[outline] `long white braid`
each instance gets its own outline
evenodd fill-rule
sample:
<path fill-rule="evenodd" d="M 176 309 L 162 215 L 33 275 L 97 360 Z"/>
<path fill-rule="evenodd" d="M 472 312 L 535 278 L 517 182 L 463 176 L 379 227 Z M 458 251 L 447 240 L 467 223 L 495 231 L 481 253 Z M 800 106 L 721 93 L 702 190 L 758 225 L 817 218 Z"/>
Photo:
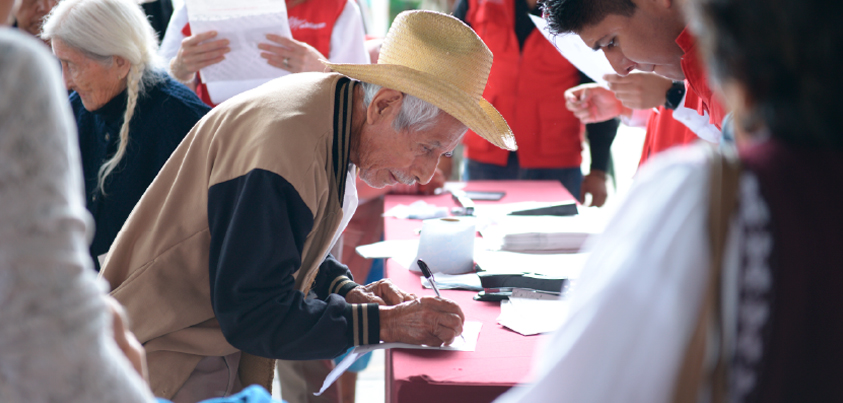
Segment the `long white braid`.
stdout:
<path fill-rule="evenodd" d="M 134 114 L 140 89 L 143 72 L 142 67 L 133 65 L 131 68 L 127 77 L 127 93 L 128 97 L 126 110 L 124 114 L 124 121 L 120 130 L 118 147 L 114 155 L 99 168 L 97 189 L 105 196 L 106 192 L 104 188 L 105 180 L 115 169 L 125 154 L 129 140 L 129 129 L 131 120 Z"/>

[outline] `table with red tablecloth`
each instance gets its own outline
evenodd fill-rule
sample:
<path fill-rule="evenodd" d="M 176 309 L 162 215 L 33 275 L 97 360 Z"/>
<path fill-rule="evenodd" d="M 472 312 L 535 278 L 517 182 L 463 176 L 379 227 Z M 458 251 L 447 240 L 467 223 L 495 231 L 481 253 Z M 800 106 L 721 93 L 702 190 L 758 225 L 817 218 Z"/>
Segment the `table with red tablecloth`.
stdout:
<path fill-rule="evenodd" d="M 483 322 L 475 352 L 396 349 L 386 350 L 386 401 L 394 403 L 422 402 L 426 403 L 467 402 L 490 402 L 514 385 L 528 380 L 534 352 L 544 336 L 523 336 L 497 324 L 496 319 L 500 313 L 500 302 L 474 302 L 473 297 L 477 292 L 458 290 L 442 290 L 442 296 L 457 301 L 466 316 L 466 320 Z M 480 191 L 505 191 L 506 195 L 499 202 L 487 202 L 477 201 L 476 204 L 534 201 L 546 202 L 569 201 L 574 199 L 558 181 L 477 181 L 468 183 L 465 190 Z M 410 271 L 390 259 L 386 266 L 386 276 L 403 289 L 417 295 L 433 295 L 434 291 L 421 288 L 419 274 Z M 421 220 L 408 220 L 385 217 L 385 239 L 393 240 L 418 238 L 417 231 L 422 225 Z M 457 206 L 449 194 L 436 196 L 388 195 L 385 200 L 385 211 L 399 204 L 408 205 L 417 200 L 440 206 Z"/>

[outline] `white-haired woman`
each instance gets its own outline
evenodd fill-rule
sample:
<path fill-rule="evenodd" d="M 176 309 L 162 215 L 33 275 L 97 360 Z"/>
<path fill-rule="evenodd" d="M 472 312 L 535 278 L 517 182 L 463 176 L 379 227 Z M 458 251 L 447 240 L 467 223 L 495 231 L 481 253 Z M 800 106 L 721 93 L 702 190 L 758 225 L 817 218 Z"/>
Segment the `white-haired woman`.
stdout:
<path fill-rule="evenodd" d="M 67 0 L 61 2 L 49 16 L 43 28 L 42 37 L 51 41 L 54 52 L 61 62 L 65 85 L 72 92 L 70 99 L 78 127 L 88 208 L 96 221 L 96 232 L 90 251 L 98 268 L 97 257 L 105 254 L 134 206 L 170 155 L 195 123 L 209 110 L 192 91 L 168 77 L 159 67 L 156 36 L 140 7 L 132 0 Z"/>

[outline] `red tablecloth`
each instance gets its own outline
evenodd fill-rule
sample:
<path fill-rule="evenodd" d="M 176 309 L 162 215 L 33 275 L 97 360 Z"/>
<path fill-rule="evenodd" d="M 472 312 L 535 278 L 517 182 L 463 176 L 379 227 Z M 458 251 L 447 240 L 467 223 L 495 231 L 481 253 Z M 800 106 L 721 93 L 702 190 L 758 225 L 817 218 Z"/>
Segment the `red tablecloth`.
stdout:
<path fill-rule="evenodd" d="M 453 290 L 441 290 L 443 297 L 452 299 L 460 305 L 468 320 L 479 321 L 483 323 L 475 352 L 408 350 L 386 350 L 386 402 L 398 403 L 419 402 L 427 403 L 466 402 L 490 402 L 514 385 L 526 380 L 533 361 L 533 352 L 543 336 L 526 337 L 502 327 L 495 321 L 500 312 L 500 302 L 479 302 L 472 299 L 476 292 Z M 526 201 L 568 201 L 574 199 L 558 181 L 478 181 L 469 183 L 466 190 L 489 191 L 506 191 L 506 196 L 497 203 L 508 203 Z M 432 290 L 421 289 L 419 274 L 411 272 L 389 259 L 386 266 L 386 276 L 403 289 L 418 295 L 434 294 Z M 421 228 L 421 221 L 385 218 L 385 239 L 416 239 L 415 230 Z M 389 195 L 385 201 L 385 210 L 400 204 L 407 205 L 419 199 L 440 206 L 456 206 L 449 195 L 421 196 Z M 475 202 L 479 204 L 495 202 Z"/>

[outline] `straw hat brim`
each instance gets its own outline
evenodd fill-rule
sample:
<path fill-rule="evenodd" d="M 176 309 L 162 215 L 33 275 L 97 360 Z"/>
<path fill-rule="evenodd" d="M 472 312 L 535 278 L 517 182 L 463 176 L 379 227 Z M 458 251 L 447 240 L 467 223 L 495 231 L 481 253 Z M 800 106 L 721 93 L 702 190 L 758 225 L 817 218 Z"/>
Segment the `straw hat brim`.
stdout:
<path fill-rule="evenodd" d="M 322 60 L 322 63 L 339 73 L 358 80 L 403 92 L 423 100 L 443 110 L 464 124 L 470 129 L 491 143 L 501 148 L 513 151 L 517 150 L 514 135 L 505 120 L 493 106 L 481 97 L 476 99 L 461 89 L 433 75 L 400 65 L 390 64 L 336 64 Z"/>

